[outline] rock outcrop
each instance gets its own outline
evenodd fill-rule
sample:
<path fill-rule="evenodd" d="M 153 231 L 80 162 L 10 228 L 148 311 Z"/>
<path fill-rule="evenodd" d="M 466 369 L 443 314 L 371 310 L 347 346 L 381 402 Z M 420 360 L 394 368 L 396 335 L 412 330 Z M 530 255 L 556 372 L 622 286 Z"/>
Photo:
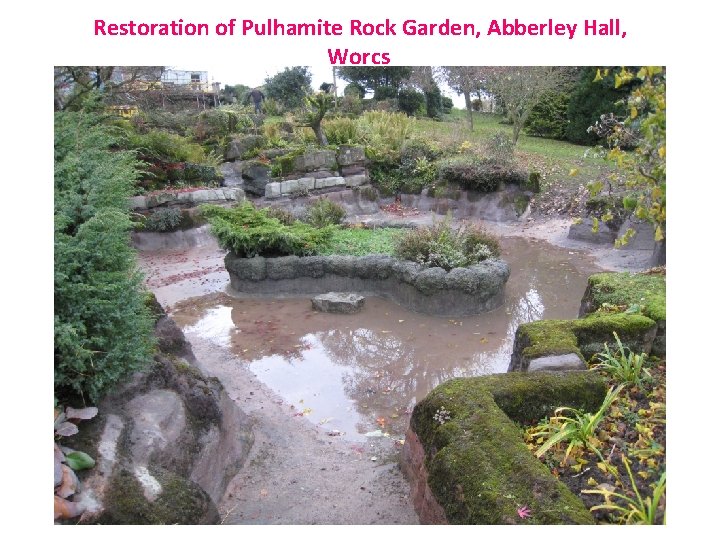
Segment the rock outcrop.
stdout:
<path fill-rule="evenodd" d="M 195 366 L 195 360 L 191 347 L 174 321 L 160 311 L 156 326 L 158 350 L 151 367 L 119 387 L 99 405 L 100 413 L 68 444 L 95 457 L 97 466 L 80 474 L 82 489 L 76 498 L 85 508 L 80 523 L 119 524 L 211 524 L 220 521 L 216 506 L 232 477 L 240 470 L 253 442 L 250 419 L 231 401 L 219 380 L 205 377 Z"/>

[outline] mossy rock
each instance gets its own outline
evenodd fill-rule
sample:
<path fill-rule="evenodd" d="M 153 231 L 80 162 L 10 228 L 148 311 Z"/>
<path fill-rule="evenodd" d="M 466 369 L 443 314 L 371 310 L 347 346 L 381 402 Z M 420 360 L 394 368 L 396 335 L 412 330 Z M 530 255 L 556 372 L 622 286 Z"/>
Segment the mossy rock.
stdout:
<path fill-rule="evenodd" d="M 642 314 L 654 320 L 657 324 L 658 328 L 652 347 L 652 353 L 659 356 L 665 356 L 666 322 L 666 279 L 664 274 L 633 274 L 625 272 L 621 273 L 602 273 L 591 275 L 588 279 L 588 285 L 581 302 L 580 317 L 599 311 L 616 308 L 621 309 L 639 309 Z"/>
<path fill-rule="evenodd" d="M 595 354 L 604 350 L 604 343 L 614 344 L 614 331 L 625 345 L 636 351 L 650 352 L 657 328 L 655 321 L 643 315 L 618 313 L 616 314 L 594 314 L 584 318 L 575 320 L 541 320 L 520 325 L 516 332 L 513 352 L 509 371 L 527 371 L 529 360 L 549 356 L 575 353 L 586 361 Z"/>
<path fill-rule="evenodd" d="M 588 285 L 582 300 L 580 316 L 597 311 L 605 304 L 612 306 L 631 306 L 636 305 L 641 307 L 641 313 L 657 322 L 664 321 L 666 317 L 666 282 L 665 275 L 651 274 L 633 274 L 625 272 L 619 273 L 600 273 L 591 275 L 588 279 Z"/>
<path fill-rule="evenodd" d="M 153 501 L 146 499 L 143 487 L 134 475 L 124 469 L 116 472 L 111 480 L 104 502 L 106 508 L 95 523 L 101 524 L 132 524 L 139 525 L 162 524 L 214 524 L 219 522 L 219 515 L 215 505 L 207 494 L 193 482 L 163 469 L 152 469 L 151 474 L 163 489 Z"/>
<path fill-rule="evenodd" d="M 515 423 L 535 422 L 559 406 L 570 406 L 592 410 L 600 406 L 606 391 L 604 383 L 599 375 L 589 372 L 527 374 L 512 373 L 483 377 L 455 379 L 439 386 L 415 407 L 411 419 L 411 427 L 418 436 L 425 451 L 429 485 L 435 498 L 443 508 L 450 524 L 592 524 L 593 519 L 581 500 L 571 493 L 524 445 L 522 429 Z M 526 505 L 532 513 L 528 519 L 521 519 L 516 510 Z M 438 420 L 438 411 L 446 411 L 443 423 Z"/>

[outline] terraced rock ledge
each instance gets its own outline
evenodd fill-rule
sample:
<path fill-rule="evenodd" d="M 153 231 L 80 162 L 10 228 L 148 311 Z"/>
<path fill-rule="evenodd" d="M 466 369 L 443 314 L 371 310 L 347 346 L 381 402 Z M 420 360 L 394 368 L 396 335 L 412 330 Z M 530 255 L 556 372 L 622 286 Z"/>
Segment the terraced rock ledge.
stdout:
<path fill-rule="evenodd" d="M 453 379 L 437 387 L 414 408 L 401 459 L 401 466 L 411 485 L 413 502 L 421 523 L 480 524 L 593 524 L 594 520 L 582 502 L 539 461 L 525 446 L 521 424 L 538 420 L 562 405 L 594 410 L 601 404 L 606 391 L 602 378 L 592 371 L 569 372 L 511 373 L 480 377 Z"/>
<path fill-rule="evenodd" d="M 490 259 L 468 268 L 457 268 L 447 271 L 441 268 L 426 268 L 417 263 L 399 260 L 390 256 L 372 255 L 360 257 L 346 256 L 290 256 L 270 258 L 261 257 L 243 258 L 230 253 L 225 258 L 225 265 L 230 275 L 232 289 L 240 293 L 261 296 L 304 296 L 333 291 L 385 297 L 410 310 L 438 316 L 464 316 L 489 311 L 503 305 L 504 287 L 510 274 L 509 266 L 504 260 Z"/>

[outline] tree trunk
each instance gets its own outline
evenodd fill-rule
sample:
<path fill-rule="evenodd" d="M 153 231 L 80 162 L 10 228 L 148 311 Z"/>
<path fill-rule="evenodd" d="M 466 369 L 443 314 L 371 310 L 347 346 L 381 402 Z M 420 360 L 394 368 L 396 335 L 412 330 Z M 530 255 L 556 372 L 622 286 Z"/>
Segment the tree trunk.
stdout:
<path fill-rule="evenodd" d="M 318 142 L 322 146 L 327 146 L 328 142 L 320 123 L 318 123 L 311 126 Z"/>
<path fill-rule="evenodd" d="M 474 127 L 473 120 L 473 113 L 470 92 L 468 91 L 463 91 L 464 95 L 467 112 L 470 129 L 472 132 Z"/>

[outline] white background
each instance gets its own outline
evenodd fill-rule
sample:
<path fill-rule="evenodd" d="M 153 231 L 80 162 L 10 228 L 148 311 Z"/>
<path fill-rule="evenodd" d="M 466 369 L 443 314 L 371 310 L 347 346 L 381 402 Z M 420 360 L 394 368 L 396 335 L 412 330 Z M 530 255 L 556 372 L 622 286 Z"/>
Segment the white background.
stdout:
<path fill-rule="evenodd" d="M 2 86 L 2 227 L 4 247 L 2 282 L 4 355 L 3 394 L 3 531 L 11 534 L 72 535 L 161 535 L 304 536 L 448 534 L 437 529 L 304 527 L 282 528 L 219 527 L 200 529 L 140 528 L 51 528 L 49 484 L 51 473 L 49 438 L 52 385 L 52 212 L 52 66 L 57 65 L 167 65 L 239 73 L 262 78 L 287 65 L 328 66 L 327 47 L 389 52 L 394 65 L 668 65 L 668 267 L 668 528 L 581 528 L 451 528 L 450 533 L 468 537 L 521 536 L 664 536 L 690 529 L 699 534 L 717 528 L 717 433 L 716 416 L 718 337 L 716 258 L 718 164 L 716 160 L 717 71 L 711 50 L 717 50 L 715 18 L 693 2 L 569 1 L 436 2 L 403 4 L 372 0 L 361 2 L 208 2 L 159 2 L 129 0 L 117 3 L 77 1 L 15 4 L 2 15 L 3 58 L 7 65 Z M 166 22 L 175 19 L 213 24 L 231 19 L 279 19 L 285 22 L 311 22 L 321 18 L 347 25 L 350 19 L 381 21 L 387 17 L 399 23 L 408 18 L 424 22 L 475 22 L 484 32 L 491 19 L 519 19 L 523 22 L 577 22 L 580 28 L 573 41 L 563 37 L 394 37 L 312 37 L 308 38 L 232 37 L 94 37 L 93 21 L 100 18 L 115 22 Z M 590 38 L 580 35 L 584 19 L 605 19 L 620 18 L 627 38 Z"/>

